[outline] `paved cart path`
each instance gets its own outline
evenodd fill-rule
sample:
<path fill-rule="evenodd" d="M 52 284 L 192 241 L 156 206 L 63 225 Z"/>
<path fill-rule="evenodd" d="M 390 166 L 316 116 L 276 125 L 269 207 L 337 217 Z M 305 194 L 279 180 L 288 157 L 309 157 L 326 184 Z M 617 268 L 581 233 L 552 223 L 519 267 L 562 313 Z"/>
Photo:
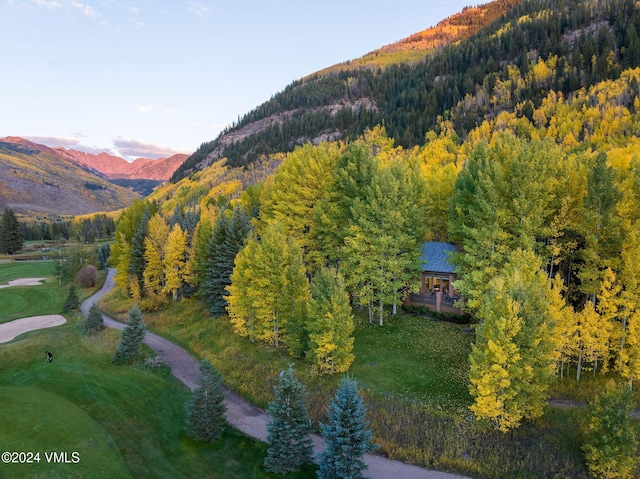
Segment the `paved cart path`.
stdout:
<path fill-rule="evenodd" d="M 151 332 L 147 332 L 144 342 L 161 356 L 170 368 L 174 376 L 184 383 L 189 389 L 194 390 L 199 372 L 199 362 L 181 347 Z M 227 420 L 233 426 L 248 435 L 265 442 L 267 438 L 267 431 L 266 426 L 269 421 L 269 416 L 265 411 L 253 406 L 232 391 L 227 391 L 225 401 L 227 408 Z M 364 474 L 372 479 L 466 479 L 462 476 L 424 469 L 375 455 L 368 454 L 364 457 L 369 469 Z M 103 286 L 97 293 L 83 302 L 81 306 L 82 313 L 87 316 L 92 303 L 96 303 L 114 287 L 115 269 L 109 269 L 107 277 Z M 125 328 L 123 324 L 103 314 L 104 324 L 109 327 L 121 330 Z M 324 449 L 324 442 L 321 436 L 313 434 L 312 438 L 316 455 Z"/>

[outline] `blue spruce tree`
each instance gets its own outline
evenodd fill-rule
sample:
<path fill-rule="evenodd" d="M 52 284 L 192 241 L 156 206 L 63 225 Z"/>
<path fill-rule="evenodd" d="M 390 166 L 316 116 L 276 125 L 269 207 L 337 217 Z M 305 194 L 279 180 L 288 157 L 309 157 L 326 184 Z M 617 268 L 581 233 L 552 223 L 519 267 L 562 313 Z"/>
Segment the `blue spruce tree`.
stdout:
<path fill-rule="evenodd" d="M 310 463 L 312 460 L 311 421 L 308 416 L 304 400 L 306 395 L 306 388 L 295 376 L 293 367 L 280 373 L 278 385 L 275 389 L 275 400 L 269 404 L 268 410 L 271 420 L 267 425 L 269 449 L 264 462 L 265 469 L 269 472 L 284 474 L 297 471 L 305 463 Z"/>
<path fill-rule="evenodd" d="M 143 316 L 138 307 L 134 305 L 129 311 L 125 327 L 122 334 L 120 343 L 114 357 L 115 363 L 129 363 L 134 361 L 140 354 L 140 347 L 146 333 L 146 326 L 143 320 Z"/>
<path fill-rule="evenodd" d="M 220 374 L 206 358 L 199 363 L 200 376 L 187 407 L 187 427 L 190 437 L 203 442 L 214 442 L 222 435 L 226 422 L 225 416 L 226 408 L 224 401 L 224 392 L 222 386 L 222 379 Z"/>
<path fill-rule="evenodd" d="M 341 380 L 336 396 L 332 400 L 328 409 L 329 425 L 321 424 L 322 434 L 326 444 L 326 448 L 319 456 L 318 479 L 359 479 L 365 477 L 361 474 L 367 467 L 363 459 L 364 454 L 374 450 L 378 447 L 371 442 L 372 434 L 368 428 L 369 423 L 366 419 L 366 408 L 358 392 L 357 383 L 353 380 L 345 378 Z"/>

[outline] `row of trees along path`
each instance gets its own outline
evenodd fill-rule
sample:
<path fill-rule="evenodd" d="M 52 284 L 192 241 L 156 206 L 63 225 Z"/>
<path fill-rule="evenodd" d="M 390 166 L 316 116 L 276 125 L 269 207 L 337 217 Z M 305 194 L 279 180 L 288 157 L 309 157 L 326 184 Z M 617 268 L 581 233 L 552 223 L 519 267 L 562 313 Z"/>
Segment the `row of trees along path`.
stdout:
<path fill-rule="evenodd" d="M 199 371 L 199 362 L 182 348 L 167 340 L 148 331 L 143 342 L 159 354 L 171 369 L 173 375 L 182 382 L 191 390 L 195 389 Z M 240 396 L 226 389 L 225 403 L 227 407 L 227 421 L 234 427 L 246 434 L 262 441 L 267 442 L 267 425 L 270 420 L 269 415 L 264 411 L 251 405 Z M 364 474 L 372 479 L 465 479 L 464 476 L 435 471 L 431 471 L 371 454 L 365 454 L 364 459 L 369 468 Z M 97 293 L 83 302 L 81 306 L 82 313 L 87 317 L 91 306 L 99 300 L 114 287 L 115 269 L 110 268 L 104 284 Z M 321 436 L 313 433 L 312 438 L 315 456 L 324 450 L 325 445 Z M 104 325 L 119 330 L 123 330 L 125 325 L 103 314 Z"/>

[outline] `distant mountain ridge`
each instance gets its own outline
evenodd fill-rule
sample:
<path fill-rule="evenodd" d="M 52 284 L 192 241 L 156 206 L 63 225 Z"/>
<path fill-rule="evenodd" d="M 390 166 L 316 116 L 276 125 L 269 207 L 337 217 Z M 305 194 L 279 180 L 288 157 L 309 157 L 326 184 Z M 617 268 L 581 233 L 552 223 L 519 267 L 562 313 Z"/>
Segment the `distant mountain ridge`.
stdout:
<path fill-rule="evenodd" d="M 173 173 L 186 159 L 190 155 L 184 154 L 177 154 L 167 158 L 159 158 L 155 160 L 144 158 L 138 158 L 131 163 L 122 158 L 105 153 L 101 153 L 97 155 L 73 149 L 68 149 L 61 147 L 57 147 L 53 149 L 58 152 L 66 158 L 108 179 L 139 179 L 161 181 L 167 181 Z"/>
<path fill-rule="evenodd" d="M 90 172 L 52 148 L 15 137 L 0 138 L 0 209 L 11 208 L 16 214 L 31 215 L 76 215 L 117 210 L 129 206 L 135 198 L 139 198 L 140 194 L 112 183 L 106 179 Z"/>
<path fill-rule="evenodd" d="M 0 142 L 8 143 L 21 146 L 28 150 L 46 153 L 54 157 L 60 157 L 77 164 L 87 171 L 107 179 L 150 180 L 160 182 L 167 181 L 178 167 L 188 158 L 188 154 L 176 154 L 167 158 L 150 159 L 146 158 L 138 158 L 131 163 L 123 158 L 105 153 L 94 154 L 72 149 L 67 149 L 63 147 L 51 147 L 19 137 L 10 136 L 0 139 Z"/>

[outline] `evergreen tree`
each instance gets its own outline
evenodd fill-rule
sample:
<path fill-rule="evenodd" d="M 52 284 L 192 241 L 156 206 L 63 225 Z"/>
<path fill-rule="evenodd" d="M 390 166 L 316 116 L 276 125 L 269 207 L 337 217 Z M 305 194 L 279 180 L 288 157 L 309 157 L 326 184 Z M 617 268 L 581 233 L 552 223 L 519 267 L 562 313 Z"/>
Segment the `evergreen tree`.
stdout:
<path fill-rule="evenodd" d="M 75 309 L 79 307 L 80 304 L 75 285 L 72 283 L 69 288 L 67 297 L 64 304 L 63 303 L 62 313 L 68 313 Z"/>
<path fill-rule="evenodd" d="M 197 440 L 205 442 L 214 442 L 222 435 L 226 421 L 225 417 L 226 407 L 224 403 L 224 394 L 221 375 L 208 360 L 204 358 L 199 365 L 200 375 L 195 388 L 187 405 L 187 415 L 186 419 L 189 436 Z"/>
<path fill-rule="evenodd" d="M 345 378 L 341 380 L 336 396 L 332 400 L 328 409 L 329 425 L 321 424 L 322 435 L 326 443 L 326 447 L 319 457 L 318 478 L 323 479 L 357 479 L 363 477 L 362 473 L 367 467 L 363 460 L 364 454 L 375 450 L 377 446 L 371 443 L 372 433 L 368 428 L 369 423 L 366 419 L 366 408 L 358 392 L 357 383 L 353 380 Z"/>
<path fill-rule="evenodd" d="M 0 253 L 5 254 L 14 254 L 22 248 L 23 244 L 23 236 L 22 236 L 20 224 L 12 210 L 6 207 L 0 219 Z"/>
<path fill-rule="evenodd" d="M 144 339 L 146 332 L 146 328 L 142 313 L 135 304 L 129 311 L 125 327 L 122 333 L 121 340 L 117 350 L 114 356 L 115 363 L 129 363 L 135 360 L 140 355 L 140 347 Z"/>
<path fill-rule="evenodd" d="M 296 378 L 292 365 L 286 370 L 281 372 L 279 378 L 278 385 L 275 389 L 275 400 L 269 403 L 268 411 L 271 420 L 267 425 L 268 437 L 267 441 L 269 445 L 267 456 L 264 461 L 265 469 L 269 472 L 284 474 L 296 471 L 304 464 L 312 461 L 312 442 L 310 437 L 312 427 L 304 400 L 306 395 L 306 387 Z"/>
<path fill-rule="evenodd" d="M 634 477 L 640 462 L 638 447 L 639 442 L 631 412 L 633 403 L 630 393 L 610 380 L 601 394 L 597 396 L 589 408 L 589 419 L 587 436 L 583 448 L 589 469 L 594 476 L 600 478 L 617 478 L 621 479 Z"/>
<path fill-rule="evenodd" d="M 342 276 L 334 268 L 323 268 L 313 279 L 310 286 L 311 292 L 311 298 L 309 303 L 308 320 L 310 351 L 309 355 L 322 374 L 341 372 L 347 372 L 355 357 L 352 352 L 354 340 L 352 335 L 354 328 L 354 322 L 348 294 L 346 290 Z"/>
<path fill-rule="evenodd" d="M 147 204 L 142 217 L 138 225 L 131 241 L 129 264 L 128 269 L 131 281 L 137 281 L 139 290 L 143 291 L 144 285 L 143 280 L 143 276 L 145 268 L 145 241 L 144 241 L 148 231 L 148 225 L 151 215 L 149 206 Z"/>
<path fill-rule="evenodd" d="M 100 270 L 104 270 L 107 266 L 107 257 L 106 259 L 104 249 L 101 247 L 97 249 L 98 269 Z"/>
<path fill-rule="evenodd" d="M 102 329 L 104 325 L 104 321 L 101 312 L 98 307 L 94 302 L 89 311 L 86 322 L 85 326 L 87 330 L 92 331 L 98 331 Z"/>
<path fill-rule="evenodd" d="M 213 315 L 220 315 L 226 312 L 227 302 L 225 298 L 227 288 L 231 283 L 231 275 L 233 271 L 235 258 L 244 245 L 245 241 L 252 229 L 251 223 L 242 206 L 236 206 L 229 219 L 223 212 L 216 221 L 212 235 L 209 241 L 207 256 L 207 266 L 204 273 L 204 281 L 201 291 L 201 295 Z"/>

